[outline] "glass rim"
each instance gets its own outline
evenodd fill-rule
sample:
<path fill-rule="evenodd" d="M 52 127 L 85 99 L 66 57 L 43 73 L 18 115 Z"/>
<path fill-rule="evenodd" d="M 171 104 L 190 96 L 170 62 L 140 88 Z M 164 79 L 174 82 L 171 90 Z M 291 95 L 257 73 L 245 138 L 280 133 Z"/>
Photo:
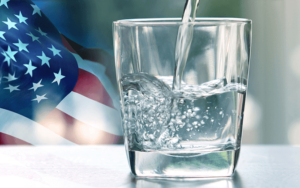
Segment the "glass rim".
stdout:
<path fill-rule="evenodd" d="M 125 25 L 173 25 L 181 25 L 185 24 L 194 25 L 204 25 L 219 24 L 223 24 L 242 23 L 251 24 L 253 20 L 244 18 L 218 17 L 200 17 L 202 18 L 197 17 L 194 22 L 183 23 L 181 22 L 181 18 L 148 18 L 128 19 L 123 19 L 112 22 L 116 25 L 120 25 L 118 24 Z"/>

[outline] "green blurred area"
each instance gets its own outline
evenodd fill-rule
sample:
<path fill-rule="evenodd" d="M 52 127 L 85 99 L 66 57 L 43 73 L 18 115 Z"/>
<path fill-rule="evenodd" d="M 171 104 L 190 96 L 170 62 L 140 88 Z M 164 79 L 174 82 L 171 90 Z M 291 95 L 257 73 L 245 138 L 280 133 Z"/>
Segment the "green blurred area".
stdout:
<path fill-rule="evenodd" d="M 72 40 L 86 47 L 95 47 L 103 49 L 113 54 L 112 22 L 120 19 L 143 18 L 154 18 L 177 17 L 182 17 L 183 11 L 186 0 L 83 0 L 59 0 L 55 1 L 51 0 L 36 0 L 34 1 L 56 26 L 60 32 L 68 36 Z M 241 17 L 241 0 L 200 0 L 199 9 L 197 13 L 197 17 Z"/>
<path fill-rule="evenodd" d="M 239 0 L 202 0 L 200 3 L 199 10 L 197 14 L 198 17 L 241 17 L 241 1 Z"/>
<path fill-rule="evenodd" d="M 88 10 L 87 13 L 89 18 L 96 18 L 95 22 L 91 21 L 92 25 L 89 27 L 95 27 L 95 29 L 101 29 L 101 33 L 105 35 L 109 39 L 108 44 L 112 49 L 112 31 L 111 26 L 112 22 L 118 20 L 122 19 L 139 18 L 153 18 L 176 17 L 180 17 L 182 16 L 185 0 L 119 0 L 110 1 L 106 0 L 88 0 L 86 9 Z M 241 0 L 201 0 L 197 14 L 197 17 L 241 17 Z"/>

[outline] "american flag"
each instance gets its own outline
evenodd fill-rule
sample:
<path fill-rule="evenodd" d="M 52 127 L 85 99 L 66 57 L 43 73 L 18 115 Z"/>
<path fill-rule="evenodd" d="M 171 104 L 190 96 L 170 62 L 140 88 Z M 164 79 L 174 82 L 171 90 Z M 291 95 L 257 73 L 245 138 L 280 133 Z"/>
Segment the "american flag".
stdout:
<path fill-rule="evenodd" d="M 113 86 L 114 82 L 111 70 L 107 70 L 107 63 L 113 63 L 105 52 L 98 49 L 87 49 L 77 44 L 60 33 L 35 4 L 28 0 L 0 0 L 0 127 L 0 143 L 5 144 L 87 144 L 116 143 L 121 141 L 122 135 L 117 93 Z M 114 66 L 109 65 L 110 69 Z"/>

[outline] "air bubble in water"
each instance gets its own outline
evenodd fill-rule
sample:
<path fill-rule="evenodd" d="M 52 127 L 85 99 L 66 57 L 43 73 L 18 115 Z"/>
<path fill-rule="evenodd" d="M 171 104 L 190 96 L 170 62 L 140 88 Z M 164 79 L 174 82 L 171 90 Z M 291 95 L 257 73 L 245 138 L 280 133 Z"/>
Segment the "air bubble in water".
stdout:
<path fill-rule="evenodd" d="M 185 123 L 183 123 L 178 125 L 180 126 L 178 127 L 183 128 L 185 125 Z"/>
<path fill-rule="evenodd" d="M 177 119 L 176 122 L 176 124 L 182 124 L 183 122 L 182 123 L 181 119 Z"/>
<path fill-rule="evenodd" d="M 192 110 L 195 112 L 199 111 L 201 109 L 198 107 L 196 107 Z"/>
<path fill-rule="evenodd" d="M 196 121 L 195 121 L 191 124 L 195 126 L 199 123 Z"/>

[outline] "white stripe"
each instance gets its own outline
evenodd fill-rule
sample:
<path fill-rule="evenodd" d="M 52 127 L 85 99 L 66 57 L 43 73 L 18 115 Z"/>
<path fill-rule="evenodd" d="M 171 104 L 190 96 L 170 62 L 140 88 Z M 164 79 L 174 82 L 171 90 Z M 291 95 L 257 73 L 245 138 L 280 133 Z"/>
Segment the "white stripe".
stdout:
<path fill-rule="evenodd" d="M 120 114 L 117 110 L 95 101 L 75 92 L 71 92 L 64 98 L 56 108 L 73 117 L 76 119 L 81 121 L 86 124 L 96 128 L 115 135 L 122 135 L 121 124 L 121 119 Z"/>
<path fill-rule="evenodd" d="M 34 145 L 41 145 L 45 144 L 50 145 L 57 144 L 76 145 L 68 140 L 67 140 L 34 121 L 27 118 L 14 112 L 3 109 L 0 108 L 0 132 L 7 134 L 20 139 Z"/>
<path fill-rule="evenodd" d="M 74 56 L 78 64 L 78 66 L 79 68 L 89 72 L 97 77 L 102 84 L 105 89 L 108 93 L 111 98 L 112 98 L 114 107 L 115 107 L 119 110 L 120 109 L 119 96 L 117 92 L 114 89 L 110 80 L 106 75 L 105 73 L 106 67 L 99 63 L 94 62 L 87 60 L 82 59 L 78 54 L 71 53 L 74 55 Z"/>

